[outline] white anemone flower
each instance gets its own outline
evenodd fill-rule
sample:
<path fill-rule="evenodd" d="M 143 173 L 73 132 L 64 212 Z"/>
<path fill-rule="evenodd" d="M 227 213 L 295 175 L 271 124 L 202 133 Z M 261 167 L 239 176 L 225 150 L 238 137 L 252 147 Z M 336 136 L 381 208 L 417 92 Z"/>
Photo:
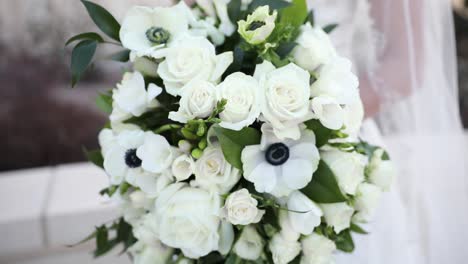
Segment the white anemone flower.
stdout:
<path fill-rule="evenodd" d="M 182 0 L 179 4 L 172 7 L 157 7 L 153 8 L 141 6 L 134 6 L 128 11 L 123 21 L 120 33 L 120 38 L 123 46 L 133 51 L 139 56 L 159 57 L 157 51 L 165 47 L 182 34 L 188 32 L 189 28 L 189 22 L 183 7 L 185 4 Z"/>
<path fill-rule="evenodd" d="M 245 179 L 254 183 L 256 191 L 263 193 L 269 193 L 277 197 L 282 197 L 287 196 L 294 191 L 304 188 L 312 179 L 313 174 L 316 170 L 320 159 L 318 150 L 315 144 L 315 135 L 313 131 L 307 130 L 302 131 L 302 135 L 299 140 L 280 140 L 274 134 L 271 126 L 264 124 L 262 127 L 263 136 L 260 145 L 254 145 L 245 147 L 241 156 Z"/>

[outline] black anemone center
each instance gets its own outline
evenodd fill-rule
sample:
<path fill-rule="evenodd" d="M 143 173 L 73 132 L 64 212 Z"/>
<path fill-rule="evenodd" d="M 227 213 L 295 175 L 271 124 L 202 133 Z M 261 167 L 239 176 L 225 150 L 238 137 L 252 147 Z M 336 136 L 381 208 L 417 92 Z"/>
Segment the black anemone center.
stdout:
<path fill-rule="evenodd" d="M 278 166 L 284 164 L 289 158 L 289 149 L 285 144 L 281 143 L 277 143 L 270 145 L 266 151 L 265 156 L 267 162 L 275 166 Z"/>
<path fill-rule="evenodd" d="M 249 26 L 247 30 L 249 31 L 253 31 L 265 25 L 265 22 L 259 21 L 255 21 L 253 22 L 249 25 Z"/>
<path fill-rule="evenodd" d="M 138 158 L 136 154 L 137 150 L 135 149 L 130 149 L 126 151 L 125 156 L 125 162 L 127 166 L 131 168 L 135 168 L 140 167 L 142 163 L 141 159 Z"/>
<path fill-rule="evenodd" d="M 151 42 L 157 45 L 162 44 L 166 44 L 168 41 L 170 37 L 170 33 L 166 30 L 160 27 L 150 27 L 146 32 L 147 39 Z"/>

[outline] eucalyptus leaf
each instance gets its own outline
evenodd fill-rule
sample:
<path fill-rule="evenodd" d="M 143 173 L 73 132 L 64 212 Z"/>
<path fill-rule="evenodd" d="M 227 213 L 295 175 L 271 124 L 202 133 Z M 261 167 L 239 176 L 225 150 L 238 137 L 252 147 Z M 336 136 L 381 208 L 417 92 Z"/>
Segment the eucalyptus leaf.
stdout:
<path fill-rule="evenodd" d="M 99 167 L 103 168 L 104 159 L 102 155 L 101 150 L 97 149 L 98 150 L 93 150 L 89 151 L 85 148 L 83 146 L 83 151 L 87 159 L 95 165 Z"/>
<path fill-rule="evenodd" d="M 292 0 L 292 5 L 288 6 L 290 7 L 284 8 L 281 12 L 281 22 L 285 23 L 289 23 L 294 26 L 298 27 L 303 24 L 304 20 L 306 19 L 308 15 L 307 10 L 307 5 L 306 0 Z"/>
<path fill-rule="evenodd" d="M 212 127 L 219 141 L 224 155 L 226 160 L 237 169 L 242 170 L 241 153 L 244 148 L 249 145 L 255 145 L 260 143 L 260 138 L 261 136 L 259 131 L 253 128 L 247 127 L 239 131 L 225 129 L 219 126 Z"/>
<path fill-rule="evenodd" d="M 326 25 L 323 29 L 325 32 L 329 34 L 330 33 L 339 25 L 337 24 L 328 24 L 330 25 Z"/>
<path fill-rule="evenodd" d="M 249 12 L 252 12 L 257 8 L 261 6 L 267 5 L 272 9 L 280 9 L 285 8 L 291 5 L 289 2 L 281 0 L 253 0 L 250 4 L 248 8 Z"/>
<path fill-rule="evenodd" d="M 103 32 L 110 37 L 115 40 L 120 41 L 119 33 L 120 31 L 120 25 L 116 19 L 103 7 L 90 1 L 82 0 L 82 2 L 87 10 L 91 18 L 98 27 Z"/>
<path fill-rule="evenodd" d="M 80 42 L 76 45 L 72 52 L 71 64 L 72 82 L 72 87 L 74 87 L 80 79 L 86 70 L 91 64 L 93 58 L 97 48 L 97 40 L 91 40 L 87 39 Z"/>
<path fill-rule="evenodd" d="M 112 112 L 112 105 L 113 99 L 112 101 L 112 96 L 107 94 L 102 94 L 102 93 L 98 95 L 95 101 L 97 107 L 102 111 L 109 114 Z"/>
<path fill-rule="evenodd" d="M 329 167 L 324 161 L 320 161 L 317 171 L 315 172 L 311 181 L 306 187 L 301 190 L 304 194 L 312 200 L 318 203 L 334 203 L 345 202 L 347 199 L 342 193 L 337 182 L 335 175 Z"/>
<path fill-rule="evenodd" d="M 65 45 L 67 46 L 68 45 L 75 41 L 80 40 L 94 40 L 100 43 L 104 42 L 104 40 L 98 33 L 92 32 L 85 32 L 87 33 L 82 33 L 74 36 L 69 39 L 66 43 Z"/>

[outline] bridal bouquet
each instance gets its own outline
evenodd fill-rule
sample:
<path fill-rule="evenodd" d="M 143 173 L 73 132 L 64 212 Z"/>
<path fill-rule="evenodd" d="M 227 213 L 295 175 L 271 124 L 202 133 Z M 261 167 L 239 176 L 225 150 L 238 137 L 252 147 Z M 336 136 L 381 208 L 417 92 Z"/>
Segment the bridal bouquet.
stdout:
<path fill-rule="evenodd" d="M 99 135 L 100 150 L 88 152 L 88 157 L 96 164 L 103 167 L 109 177 L 109 187 L 100 192 L 118 203 L 122 217 L 111 224 L 99 226 L 89 239 L 96 238 L 95 256 L 101 256 L 119 244 L 132 256 L 134 263 L 315 263 L 331 263 L 334 251 L 353 252 L 354 246 L 351 233 L 367 233 L 360 226 L 370 220 L 382 192 L 389 189 L 394 171 L 386 152 L 359 139 L 358 135 L 363 117 L 363 109 L 359 94 L 357 77 L 352 73 L 350 61 L 338 55 L 327 34 L 337 25 L 330 25 L 322 28 L 314 24 L 313 12 L 308 12 L 305 0 L 284 1 L 280 0 L 200 0 L 190 7 L 182 1 L 171 7 L 135 6 L 129 9 L 121 25 L 101 6 L 82 0 L 94 22 L 111 40 L 106 40 L 99 33 L 89 32 L 72 37 L 68 43 L 78 42 L 72 52 L 72 77 L 74 86 L 91 63 L 98 45 L 111 44 L 122 46 L 123 50 L 111 56 L 114 60 L 129 61 L 121 82 L 113 89 L 98 96 L 96 105 L 110 114 L 109 122 Z"/>

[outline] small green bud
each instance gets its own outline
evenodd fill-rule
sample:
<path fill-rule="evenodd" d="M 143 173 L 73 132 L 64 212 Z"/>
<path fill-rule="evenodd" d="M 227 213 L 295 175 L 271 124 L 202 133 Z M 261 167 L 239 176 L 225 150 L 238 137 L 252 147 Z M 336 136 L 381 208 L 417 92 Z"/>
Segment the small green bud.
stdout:
<path fill-rule="evenodd" d="M 207 147 L 207 140 L 208 139 L 204 138 L 198 143 L 198 147 L 203 150 Z"/>
<path fill-rule="evenodd" d="M 189 141 L 185 140 L 181 140 L 178 142 L 178 146 L 180 150 L 186 153 L 190 152 L 190 151 L 192 147 L 191 143 Z"/>
<path fill-rule="evenodd" d="M 201 137 L 204 136 L 207 130 L 207 127 L 205 123 L 204 122 L 200 122 L 198 126 L 197 132 L 197 136 Z"/>
<path fill-rule="evenodd" d="M 192 132 L 188 129 L 186 128 L 182 128 L 181 131 L 182 135 L 187 139 L 191 140 L 195 140 L 199 138 Z"/>
<path fill-rule="evenodd" d="M 203 150 L 197 148 L 193 150 L 192 150 L 191 154 L 193 158 L 198 159 L 202 156 L 203 152 Z"/>
<path fill-rule="evenodd" d="M 126 193 L 131 186 L 127 183 L 125 182 L 121 184 L 120 187 L 120 194 L 122 195 Z"/>

